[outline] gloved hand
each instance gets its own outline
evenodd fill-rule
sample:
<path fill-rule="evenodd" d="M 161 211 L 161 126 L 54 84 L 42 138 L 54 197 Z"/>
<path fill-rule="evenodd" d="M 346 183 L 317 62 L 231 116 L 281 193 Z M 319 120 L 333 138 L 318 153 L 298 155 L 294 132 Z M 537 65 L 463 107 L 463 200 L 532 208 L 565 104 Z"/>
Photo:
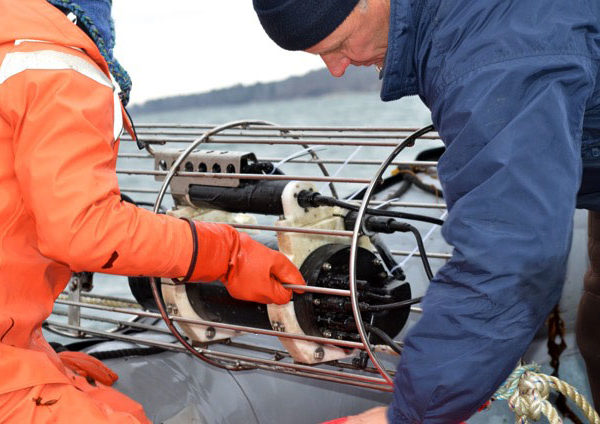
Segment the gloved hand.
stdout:
<path fill-rule="evenodd" d="M 107 386 L 111 386 L 118 378 L 117 374 L 97 359 L 82 352 L 74 351 L 65 351 L 58 353 L 58 355 L 61 361 L 65 366 L 80 376 L 93 379 Z"/>
<path fill-rule="evenodd" d="M 201 281 L 208 282 L 218 280 L 222 281 L 232 297 L 237 299 L 263 303 L 285 304 L 292 298 L 292 291 L 283 287 L 281 283 L 304 285 L 305 283 L 298 269 L 281 253 L 268 248 L 261 244 L 251 239 L 249 235 L 239 232 L 229 225 L 223 224 L 194 221 L 197 238 L 197 250 L 196 261 L 188 281 Z"/>

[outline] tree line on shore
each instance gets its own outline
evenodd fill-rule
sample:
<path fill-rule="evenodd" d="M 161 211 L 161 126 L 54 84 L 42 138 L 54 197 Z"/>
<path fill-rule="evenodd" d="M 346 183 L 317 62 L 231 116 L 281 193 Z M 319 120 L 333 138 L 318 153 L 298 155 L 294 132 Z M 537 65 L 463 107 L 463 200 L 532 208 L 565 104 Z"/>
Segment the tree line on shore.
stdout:
<path fill-rule="evenodd" d="M 372 68 L 357 68 L 353 67 L 348 69 L 343 78 L 332 78 L 326 69 L 312 71 L 304 75 L 291 77 L 281 81 L 266 83 L 258 83 L 246 86 L 240 84 L 228 88 L 213 90 L 209 92 L 174 96 L 151 100 L 141 104 L 134 105 L 130 108 L 132 113 L 147 113 L 178 110 L 183 109 L 233 105 L 255 102 L 261 102 L 299 98 L 321 96 L 329 94 L 349 92 L 377 92 L 380 87 L 380 82 L 376 73 Z"/>

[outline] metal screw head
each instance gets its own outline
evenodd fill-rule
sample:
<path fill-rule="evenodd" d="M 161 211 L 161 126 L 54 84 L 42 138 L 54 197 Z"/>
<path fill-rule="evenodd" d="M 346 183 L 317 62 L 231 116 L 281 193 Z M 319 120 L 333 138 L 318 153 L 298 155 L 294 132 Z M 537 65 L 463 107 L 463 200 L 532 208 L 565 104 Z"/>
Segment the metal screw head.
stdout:
<path fill-rule="evenodd" d="M 321 300 L 319 298 L 315 298 L 314 300 L 313 298 L 313 303 L 315 306 L 319 306 L 321 304 Z"/>
<path fill-rule="evenodd" d="M 330 263 L 326 262 L 322 264 L 322 270 L 326 271 L 330 271 L 332 269 L 332 265 Z"/>
<path fill-rule="evenodd" d="M 216 333 L 216 331 L 214 327 L 208 327 L 205 331 L 205 336 L 207 339 L 211 339 L 215 337 Z"/>
<path fill-rule="evenodd" d="M 321 347 L 319 347 L 315 350 L 314 355 L 314 359 L 318 360 L 322 360 L 324 357 L 325 353 L 323 348 Z"/>
<path fill-rule="evenodd" d="M 168 315 L 178 315 L 178 309 L 175 305 L 169 304 L 166 305 L 166 310 Z"/>
<path fill-rule="evenodd" d="M 327 330 L 322 331 L 323 336 L 328 338 L 333 336 L 331 331 L 326 329 Z"/>
<path fill-rule="evenodd" d="M 76 274 L 72 275 L 69 286 L 69 289 L 72 291 L 76 291 L 79 287 L 79 278 L 75 275 Z"/>
<path fill-rule="evenodd" d="M 285 331 L 285 327 L 282 323 L 275 321 L 273 322 L 271 322 L 271 323 L 273 330 L 281 332 L 283 332 Z"/>

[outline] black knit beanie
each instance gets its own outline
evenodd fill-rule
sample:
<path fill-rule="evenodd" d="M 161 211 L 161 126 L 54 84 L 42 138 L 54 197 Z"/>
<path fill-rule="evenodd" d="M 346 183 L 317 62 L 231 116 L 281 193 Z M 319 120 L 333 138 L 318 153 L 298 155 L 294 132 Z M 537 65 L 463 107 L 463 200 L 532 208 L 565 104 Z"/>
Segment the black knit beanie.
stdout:
<path fill-rule="evenodd" d="M 254 8 L 264 29 L 271 39 L 281 47 L 287 50 L 306 50 L 324 39 L 334 31 L 346 18 L 352 11 L 359 0 L 253 0 Z"/>

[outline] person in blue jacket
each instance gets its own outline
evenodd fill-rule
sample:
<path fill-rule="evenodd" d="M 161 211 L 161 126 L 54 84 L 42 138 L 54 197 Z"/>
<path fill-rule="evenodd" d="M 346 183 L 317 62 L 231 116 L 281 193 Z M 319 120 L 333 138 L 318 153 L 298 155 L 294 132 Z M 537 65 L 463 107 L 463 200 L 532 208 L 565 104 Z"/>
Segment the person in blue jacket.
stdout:
<path fill-rule="evenodd" d="M 306 51 L 320 55 L 333 76 L 340 77 L 349 65 L 382 67 L 382 101 L 393 101 L 405 96 L 418 95 L 431 111 L 434 124 L 447 148 L 437 166 L 449 212 L 442 234 L 453 249 L 453 256 L 436 274 L 423 301 L 423 317 L 408 334 L 395 379 L 393 404 L 353 418 L 348 422 L 457 423 L 471 416 L 507 377 L 560 297 L 571 240 L 575 207 L 590 209 L 591 270 L 586 277 L 586 292 L 579 311 L 578 340 L 588 368 L 596 403 L 600 402 L 600 333 L 595 323 L 600 323 L 600 242 L 600 199 L 600 0 L 252 0 L 260 21 L 269 36 L 284 49 Z"/>

